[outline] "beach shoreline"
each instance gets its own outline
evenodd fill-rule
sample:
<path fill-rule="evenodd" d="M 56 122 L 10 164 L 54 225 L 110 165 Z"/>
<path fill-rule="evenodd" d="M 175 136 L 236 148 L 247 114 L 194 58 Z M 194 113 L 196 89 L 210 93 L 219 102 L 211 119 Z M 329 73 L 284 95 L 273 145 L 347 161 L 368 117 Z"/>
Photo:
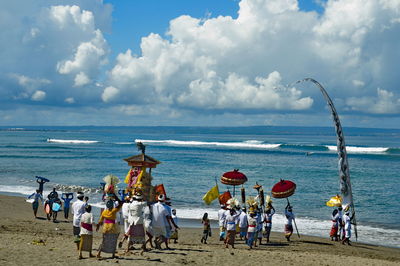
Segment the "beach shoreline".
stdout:
<path fill-rule="evenodd" d="M 234 250 L 224 248 L 224 244 L 218 240 L 218 229 L 213 229 L 213 235 L 209 240 L 207 245 L 199 243 L 202 233 L 200 222 L 198 228 L 181 228 L 178 244 L 171 244 L 172 250 L 152 250 L 141 256 L 139 248 L 125 255 L 123 249 L 118 249 L 118 259 L 106 258 L 112 254 L 104 254 L 105 260 L 88 259 L 88 254 L 84 252 L 85 259 L 79 260 L 72 234 L 72 216 L 68 222 L 64 220 L 62 213 L 59 214 L 59 223 L 54 223 L 46 220 L 42 207 L 38 212 L 39 219 L 34 218 L 31 206 L 21 197 L 9 196 L 0 194 L 0 213 L 2 217 L 0 224 L 0 232 L 2 239 L 0 246 L 0 262 L 4 265 L 35 265 L 51 263 L 58 265 L 69 265 L 73 263 L 79 265 L 104 265 L 112 262 L 126 265 L 134 263 L 138 265 L 161 265 L 203 264 L 211 263 L 217 265 L 246 265 L 264 261 L 276 265 L 338 265 L 344 263 L 351 265 L 400 265 L 400 253 L 398 248 L 383 247 L 352 242 L 353 246 L 344 246 L 337 242 L 333 242 L 328 239 L 301 235 L 301 239 L 294 235 L 292 237 L 293 241 L 289 243 L 285 240 L 282 233 L 272 233 L 270 244 L 264 244 L 250 251 L 242 241 L 238 241 Z M 94 233 L 93 253 L 95 253 L 101 240 L 101 233 Z"/>

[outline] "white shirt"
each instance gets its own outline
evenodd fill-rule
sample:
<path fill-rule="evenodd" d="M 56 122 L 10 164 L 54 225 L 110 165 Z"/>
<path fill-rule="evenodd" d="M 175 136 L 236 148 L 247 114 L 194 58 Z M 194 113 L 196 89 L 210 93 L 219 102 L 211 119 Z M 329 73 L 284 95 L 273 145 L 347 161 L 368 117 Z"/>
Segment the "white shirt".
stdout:
<path fill-rule="evenodd" d="M 247 216 L 248 228 L 248 232 L 251 233 L 256 231 L 257 223 L 257 222 L 256 218 L 252 217 L 249 215 Z"/>
<path fill-rule="evenodd" d="M 239 219 L 239 227 L 242 228 L 246 228 L 248 224 L 247 219 L 247 215 L 244 211 L 240 214 Z"/>
<path fill-rule="evenodd" d="M 272 217 L 275 213 L 275 211 L 276 210 L 272 209 L 271 208 L 270 213 L 265 213 L 264 216 L 264 222 L 266 223 L 266 227 L 272 227 Z"/>
<path fill-rule="evenodd" d="M 81 221 L 82 223 L 93 224 L 93 215 L 94 214 L 85 212 L 81 217 Z M 81 236 L 82 234 L 89 235 L 93 235 L 93 231 L 90 231 L 82 227 L 81 226 L 80 231 Z"/>
<path fill-rule="evenodd" d="M 122 211 L 122 216 L 124 219 L 128 219 L 129 212 L 128 207 L 129 209 L 129 204 L 131 203 L 124 202 L 122 206 L 121 213 Z"/>
<path fill-rule="evenodd" d="M 226 215 L 225 214 L 226 210 L 222 209 L 221 208 L 218 212 L 218 216 L 219 224 L 220 227 L 223 227 L 225 223 L 225 219 Z"/>
<path fill-rule="evenodd" d="M 128 205 L 128 213 L 129 213 L 128 217 L 128 221 L 130 225 L 143 224 L 144 218 L 144 209 L 147 205 L 147 203 L 134 200 Z"/>
<path fill-rule="evenodd" d="M 78 199 L 78 200 L 73 203 L 72 206 L 73 222 L 73 226 L 76 227 L 80 227 L 80 223 L 81 217 L 85 212 L 85 208 L 86 204 L 84 201 Z"/>
<path fill-rule="evenodd" d="M 240 213 L 241 212 L 236 212 L 235 214 L 231 215 L 230 211 L 227 211 L 226 216 L 226 227 L 228 231 L 235 230 L 236 230 L 236 224 L 237 224 Z"/>
<path fill-rule="evenodd" d="M 165 227 L 168 225 L 167 220 L 167 216 L 171 215 L 170 214 L 163 204 L 159 202 L 157 202 L 151 206 L 152 210 L 152 226 L 155 227 Z"/>
<path fill-rule="evenodd" d="M 293 213 L 286 210 L 285 211 L 285 219 L 286 217 L 285 225 L 292 225 L 292 221 L 295 217 Z"/>

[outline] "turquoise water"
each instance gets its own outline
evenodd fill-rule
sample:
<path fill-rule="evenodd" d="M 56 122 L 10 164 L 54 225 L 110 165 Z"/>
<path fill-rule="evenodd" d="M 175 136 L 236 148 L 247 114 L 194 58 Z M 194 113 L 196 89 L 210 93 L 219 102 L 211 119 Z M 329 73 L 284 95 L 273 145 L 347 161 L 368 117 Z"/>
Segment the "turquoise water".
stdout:
<path fill-rule="evenodd" d="M 300 233 L 324 236 L 329 235 L 331 208 L 325 206 L 325 202 L 339 191 L 336 146 L 336 138 L 333 128 L 265 127 L 225 128 L 193 127 L 43 127 L 10 128 L 2 127 L 0 131 L 0 192 L 22 195 L 30 194 L 36 187 L 35 175 L 44 176 L 52 181 L 46 185 L 46 191 L 56 184 L 68 186 L 77 185 L 89 188 L 98 188 L 104 176 L 111 173 L 123 179 L 130 167 L 122 159 L 138 153 L 134 140 L 142 140 L 147 146 L 146 153 L 162 162 L 153 172 L 153 184 L 163 183 L 180 217 L 195 219 L 200 218 L 205 210 L 215 219 L 218 206 L 216 202 L 207 207 L 200 198 L 218 181 L 220 192 L 232 188 L 221 184 L 218 179 L 223 173 L 238 168 L 250 179 L 245 185 L 247 195 L 256 195 L 252 186 L 258 181 L 267 193 L 275 183 L 282 179 L 289 179 L 297 184 L 297 191 L 290 199 L 296 213 Z M 400 130 L 344 128 L 349 159 L 351 179 L 359 229 L 359 241 L 400 247 L 400 219 L 398 213 L 400 206 Z M 286 201 L 277 199 L 273 201 L 277 210 L 273 230 L 281 232 L 283 220 L 282 214 Z M 95 205 L 101 202 L 99 193 L 91 193 L 91 200 Z"/>

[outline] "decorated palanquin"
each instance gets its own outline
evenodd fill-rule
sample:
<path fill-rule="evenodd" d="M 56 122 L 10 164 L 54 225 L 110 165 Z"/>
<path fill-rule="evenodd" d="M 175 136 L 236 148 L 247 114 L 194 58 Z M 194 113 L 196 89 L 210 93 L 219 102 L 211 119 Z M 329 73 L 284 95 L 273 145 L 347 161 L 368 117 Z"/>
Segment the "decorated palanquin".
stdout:
<path fill-rule="evenodd" d="M 144 154 L 144 148 L 141 154 L 132 156 L 124 159 L 128 164 L 131 168 L 126 176 L 124 181 L 127 185 L 126 192 L 132 195 L 139 190 L 141 192 L 145 201 L 152 202 L 155 200 L 155 189 L 151 183 L 152 179 L 151 172 L 152 168 L 156 168 L 157 165 L 161 162 L 149 156 Z"/>

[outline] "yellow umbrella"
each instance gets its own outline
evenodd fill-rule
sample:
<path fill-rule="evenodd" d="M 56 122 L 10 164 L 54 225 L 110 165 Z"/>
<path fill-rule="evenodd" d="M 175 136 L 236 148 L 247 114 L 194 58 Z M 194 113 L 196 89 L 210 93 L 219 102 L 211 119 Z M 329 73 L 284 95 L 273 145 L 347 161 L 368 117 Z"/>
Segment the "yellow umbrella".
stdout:
<path fill-rule="evenodd" d="M 326 205 L 330 207 L 340 207 L 342 204 L 342 198 L 338 195 L 335 196 L 330 198 L 330 200 L 326 202 Z"/>

